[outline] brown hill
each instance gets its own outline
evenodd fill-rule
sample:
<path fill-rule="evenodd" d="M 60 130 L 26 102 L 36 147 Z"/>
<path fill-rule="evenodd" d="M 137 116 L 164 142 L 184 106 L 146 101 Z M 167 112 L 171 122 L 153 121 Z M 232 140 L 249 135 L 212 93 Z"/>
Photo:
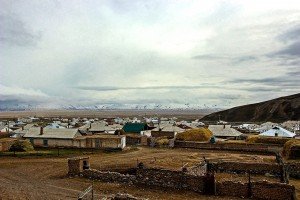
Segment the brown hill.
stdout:
<path fill-rule="evenodd" d="M 263 102 L 252 104 L 236 107 L 226 110 L 218 112 L 213 113 L 205 116 L 200 120 L 204 121 L 218 121 L 219 119 L 230 122 L 262 122 L 267 121 L 278 122 L 282 122 L 288 120 L 300 120 L 300 93 L 292 95 L 283 97 Z"/>

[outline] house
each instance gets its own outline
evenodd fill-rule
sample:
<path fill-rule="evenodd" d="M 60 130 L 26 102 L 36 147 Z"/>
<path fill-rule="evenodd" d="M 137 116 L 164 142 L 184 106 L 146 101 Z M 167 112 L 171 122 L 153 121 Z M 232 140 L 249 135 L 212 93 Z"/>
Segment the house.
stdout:
<path fill-rule="evenodd" d="M 122 149 L 126 147 L 126 136 L 124 135 L 119 135 L 121 136 L 115 135 L 106 135 L 102 134 L 104 135 L 100 135 L 82 136 L 76 137 L 74 140 L 74 147 L 83 148 L 89 148 L 100 149 L 104 148 L 117 149 Z"/>
<path fill-rule="evenodd" d="M 157 127 L 151 130 L 151 136 L 154 137 L 160 137 L 165 136 L 170 138 L 174 138 L 175 137 L 177 133 L 183 132 L 186 130 L 184 129 L 183 129 L 175 125 L 170 124 L 166 124 L 164 125 L 160 125 Z"/>
<path fill-rule="evenodd" d="M 289 131 L 279 126 L 276 126 L 272 128 L 271 129 L 260 134 L 258 135 L 262 136 L 277 137 L 286 137 L 291 138 L 295 136 L 296 134 Z"/>
<path fill-rule="evenodd" d="M 27 139 L 32 143 L 34 147 L 73 147 L 75 146 L 74 141 L 75 138 L 82 135 L 78 132 L 78 129 L 67 129 L 55 128 L 57 129 L 50 128 L 36 127 L 32 127 L 27 131 L 23 137 Z"/>
<path fill-rule="evenodd" d="M 61 125 L 60 124 L 62 123 L 57 124 L 59 123 L 50 123 L 50 124 L 45 127 L 45 128 L 54 129 L 65 129 L 65 127 Z"/>
<path fill-rule="evenodd" d="M 4 134 L 11 133 L 14 131 L 12 129 L 7 127 L 8 126 L 1 126 L 0 129 L 0 135 L 1 133 Z"/>
<path fill-rule="evenodd" d="M 10 137 L 15 138 L 20 138 L 24 136 L 28 131 L 29 129 L 35 126 L 36 128 L 36 125 L 34 124 L 25 124 L 27 125 L 23 126 L 20 128 L 14 131 L 14 134 Z"/>
<path fill-rule="evenodd" d="M 296 133 L 300 133 L 300 121 L 287 121 L 283 123 L 282 122 L 282 127 L 287 129 L 288 130 L 289 130 Z"/>
<path fill-rule="evenodd" d="M 221 138 L 228 139 L 232 138 L 235 139 L 239 138 L 242 134 L 242 133 L 236 130 L 229 125 L 224 124 L 222 125 L 209 125 L 208 128 L 213 134 L 216 137 Z"/>
<path fill-rule="evenodd" d="M 148 130 L 150 129 L 148 125 L 145 123 L 126 123 L 123 128 L 123 130 L 127 133 L 136 133 L 140 134 L 142 130 L 143 131 Z"/>
<path fill-rule="evenodd" d="M 112 148 L 123 149 L 126 145 L 126 136 L 108 135 L 100 135 L 82 136 L 78 129 L 54 129 L 39 127 L 34 127 L 29 129 L 27 133 L 22 137 L 28 139 L 32 143 L 34 147 L 48 147 L 53 148 L 57 147 L 76 148 L 94 148 L 98 149 L 103 148 Z"/>
<path fill-rule="evenodd" d="M 256 131 L 260 133 L 266 132 L 267 131 L 276 126 L 279 126 L 277 125 L 279 124 L 270 122 L 266 122 L 264 123 L 259 126 L 260 127 L 253 129 Z"/>

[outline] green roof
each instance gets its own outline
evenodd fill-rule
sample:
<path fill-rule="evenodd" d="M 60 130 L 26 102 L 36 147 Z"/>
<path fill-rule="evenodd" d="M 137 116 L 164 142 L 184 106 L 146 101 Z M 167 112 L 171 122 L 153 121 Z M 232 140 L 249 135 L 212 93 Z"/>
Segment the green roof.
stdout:
<path fill-rule="evenodd" d="M 126 123 L 123 128 L 124 131 L 128 133 L 130 132 L 131 133 L 139 133 L 144 130 L 147 130 L 148 128 L 147 124 L 145 123 Z"/>

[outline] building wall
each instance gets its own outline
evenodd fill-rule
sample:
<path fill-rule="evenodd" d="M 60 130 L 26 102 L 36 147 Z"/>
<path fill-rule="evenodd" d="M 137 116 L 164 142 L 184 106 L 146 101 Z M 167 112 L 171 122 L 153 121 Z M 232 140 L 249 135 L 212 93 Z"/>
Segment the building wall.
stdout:
<path fill-rule="evenodd" d="M 117 148 L 121 148 L 123 149 L 126 145 L 126 141 L 125 137 L 121 137 L 123 138 L 87 138 L 86 141 L 86 148 Z M 97 140 L 99 141 L 98 144 L 100 145 L 97 145 Z"/>
<path fill-rule="evenodd" d="M 170 130 L 170 132 L 166 131 L 151 131 L 151 136 L 154 137 L 165 137 L 163 136 L 170 138 L 174 138 L 175 134 L 175 132 L 171 132 Z"/>
<path fill-rule="evenodd" d="M 33 146 L 35 147 L 73 147 L 73 139 L 43 139 L 37 138 L 39 139 L 28 139 L 28 141 L 33 142 Z M 48 145 L 46 146 L 44 144 L 44 140 L 47 140 L 48 141 Z"/>

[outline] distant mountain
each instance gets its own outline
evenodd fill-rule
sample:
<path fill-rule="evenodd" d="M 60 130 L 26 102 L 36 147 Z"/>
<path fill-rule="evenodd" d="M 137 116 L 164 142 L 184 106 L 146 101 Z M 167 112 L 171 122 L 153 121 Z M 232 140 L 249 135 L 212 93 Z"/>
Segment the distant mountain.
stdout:
<path fill-rule="evenodd" d="M 260 122 L 267 121 L 278 122 L 282 122 L 288 120 L 300 120 L 300 93 L 292 95 L 283 97 L 263 102 L 252 104 L 236 107 L 227 110 L 216 112 L 205 116 L 200 120 L 205 121 L 218 121 L 219 119 L 230 122 Z"/>

